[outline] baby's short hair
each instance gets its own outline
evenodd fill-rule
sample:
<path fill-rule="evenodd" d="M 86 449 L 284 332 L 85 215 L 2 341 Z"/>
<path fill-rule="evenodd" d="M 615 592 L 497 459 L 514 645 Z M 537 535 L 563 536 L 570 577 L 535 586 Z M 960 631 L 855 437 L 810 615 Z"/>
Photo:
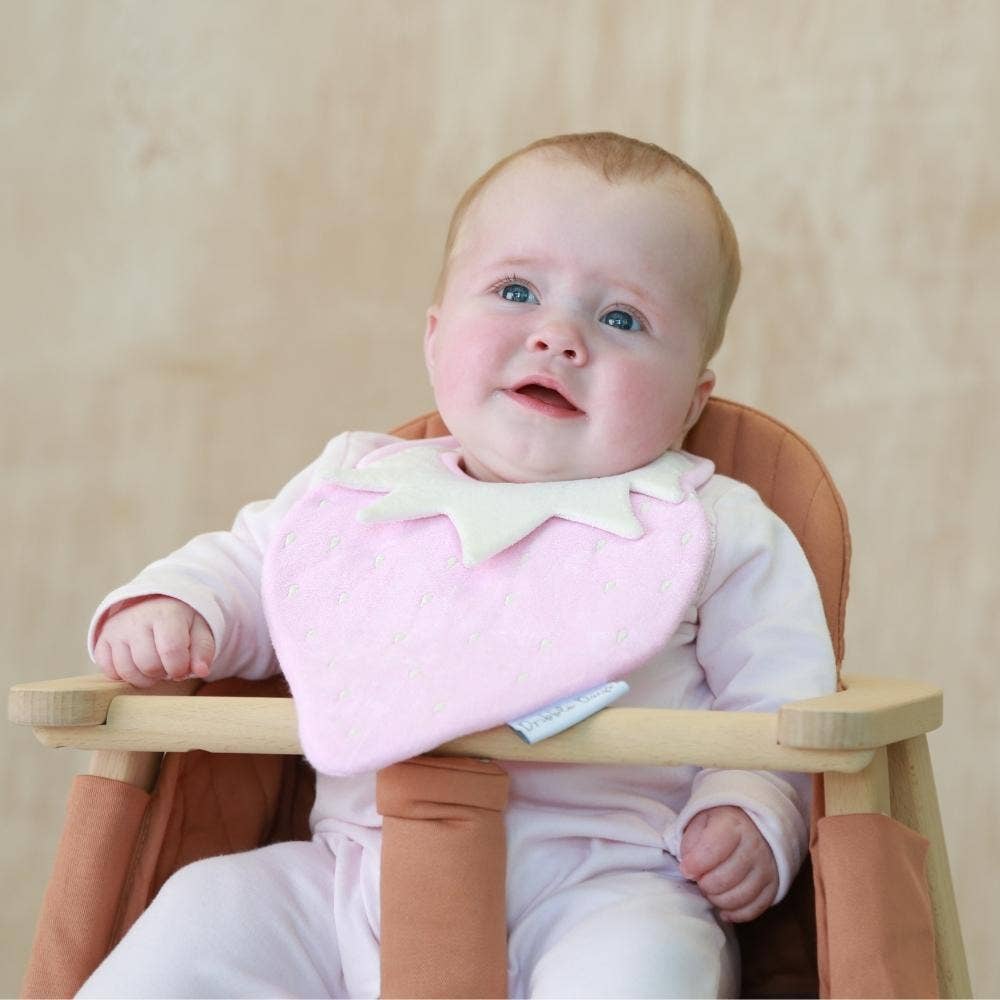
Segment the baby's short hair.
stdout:
<path fill-rule="evenodd" d="M 716 353 L 723 339 L 727 317 L 739 284 L 741 269 L 738 241 L 730 219 L 711 185 L 703 175 L 679 157 L 656 145 L 610 132 L 595 132 L 558 135 L 537 140 L 499 160 L 474 182 L 461 197 L 453 213 L 447 234 L 442 265 L 435 289 L 435 302 L 440 302 L 445 290 L 450 261 L 459 232 L 469 209 L 476 199 L 495 177 L 512 162 L 535 150 L 554 150 L 601 174 L 610 184 L 629 180 L 641 182 L 672 174 L 685 175 L 701 186 L 708 196 L 717 226 L 721 264 L 717 298 L 709 318 L 703 357 L 705 364 Z"/>

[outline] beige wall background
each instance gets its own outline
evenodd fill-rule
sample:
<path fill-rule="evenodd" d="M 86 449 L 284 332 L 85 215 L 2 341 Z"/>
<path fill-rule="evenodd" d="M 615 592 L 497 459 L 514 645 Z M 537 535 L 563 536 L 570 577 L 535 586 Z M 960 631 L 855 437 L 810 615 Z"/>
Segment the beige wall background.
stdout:
<path fill-rule="evenodd" d="M 823 454 L 847 498 L 856 548 L 848 620 L 848 668 L 928 680 L 946 688 L 946 725 L 931 741 L 972 972 L 979 995 L 1000 996 L 997 863 L 1000 737 L 996 674 L 998 636 L 1000 312 L 1000 3 L 850 0 L 488 2 L 433 0 L 311 3 L 0 0 L 0 430 L 5 542 L 0 597 L 5 682 L 88 671 L 82 642 L 91 609 L 107 590 L 196 532 L 226 526 L 242 502 L 270 495 L 342 428 L 387 428 L 432 405 L 422 374 L 420 337 L 449 211 L 464 186 L 499 156 L 542 134 L 608 128 L 662 143 L 711 177 L 740 232 L 746 274 L 717 367 L 720 394 L 755 404 L 801 430 Z M 3 879 L 0 885 L 0 994 L 16 993 L 71 774 L 85 766 L 83 755 L 42 750 L 27 732 L 3 726 Z"/>

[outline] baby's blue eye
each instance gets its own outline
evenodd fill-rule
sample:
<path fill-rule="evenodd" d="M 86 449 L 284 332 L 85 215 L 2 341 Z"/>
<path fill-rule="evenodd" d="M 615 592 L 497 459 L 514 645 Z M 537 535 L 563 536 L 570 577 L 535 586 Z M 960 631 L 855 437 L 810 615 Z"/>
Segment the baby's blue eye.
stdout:
<path fill-rule="evenodd" d="M 630 332 L 638 331 L 642 329 L 642 325 L 638 318 L 626 311 L 621 309 L 612 309 L 601 318 L 601 322 L 615 328 Z"/>
<path fill-rule="evenodd" d="M 501 296 L 506 300 L 521 303 L 530 303 L 537 304 L 538 300 L 530 290 L 525 285 L 517 283 L 508 283 L 503 286 L 500 292 Z"/>

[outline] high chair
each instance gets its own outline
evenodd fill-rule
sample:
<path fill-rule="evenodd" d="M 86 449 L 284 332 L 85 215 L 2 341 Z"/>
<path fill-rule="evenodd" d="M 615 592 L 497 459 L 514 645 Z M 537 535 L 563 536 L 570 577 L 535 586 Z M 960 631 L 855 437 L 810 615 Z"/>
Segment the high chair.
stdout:
<path fill-rule="evenodd" d="M 507 776 L 494 761 L 519 760 L 713 766 L 796 771 L 816 774 L 809 862 L 784 902 L 738 930 L 743 948 L 743 996 L 970 996 L 971 992 L 925 733 L 942 723 L 942 692 L 920 683 L 846 674 L 837 694 L 784 706 L 778 713 L 732 713 L 609 708 L 565 732 L 529 747 L 505 726 L 452 741 L 429 755 L 389 767 L 378 775 L 377 801 L 384 820 L 382 859 L 382 997 L 506 996 L 503 811 Z M 10 720 L 32 726 L 43 745 L 95 750 L 89 774 L 76 777 L 52 877 L 44 899 L 23 996 L 71 996 L 177 868 L 200 858 L 308 835 L 313 774 L 301 759 L 294 710 L 282 680 L 165 683 L 143 693 L 96 675 L 17 685 L 10 692 Z M 850 543 L 842 501 L 820 460 L 803 440 L 772 418 L 742 405 L 713 398 L 684 444 L 688 450 L 711 459 L 719 472 L 750 484 L 797 535 L 818 579 L 838 664 L 842 661 Z M 396 430 L 403 438 L 433 437 L 447 432 L 435 413 Z"/>

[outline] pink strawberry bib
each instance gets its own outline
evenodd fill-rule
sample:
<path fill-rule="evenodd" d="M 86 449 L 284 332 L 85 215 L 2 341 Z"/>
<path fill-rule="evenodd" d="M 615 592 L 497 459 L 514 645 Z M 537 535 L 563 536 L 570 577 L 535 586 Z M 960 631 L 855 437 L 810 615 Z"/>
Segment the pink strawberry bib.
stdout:
<path fill-rule="evenodd" d="M 263 604 L 277 656 L 295 698 L 303 750 L 315 769 L 333 775 L 364 773 L 427 751 L 451 739 L 500 724 L 631 672 L 665 646 L 695 598 L 708 564 L 710 529 L 695 490 L 713 474 L 711 462 L 670 451 L 648 466 L 617 476 L 565 482 L 516 484 L 479 482 L 462 472 L 455 439 L 394 444 L 371 453 L 354 469 L 339 470 L 289 510 L 264 558 Z"/>

